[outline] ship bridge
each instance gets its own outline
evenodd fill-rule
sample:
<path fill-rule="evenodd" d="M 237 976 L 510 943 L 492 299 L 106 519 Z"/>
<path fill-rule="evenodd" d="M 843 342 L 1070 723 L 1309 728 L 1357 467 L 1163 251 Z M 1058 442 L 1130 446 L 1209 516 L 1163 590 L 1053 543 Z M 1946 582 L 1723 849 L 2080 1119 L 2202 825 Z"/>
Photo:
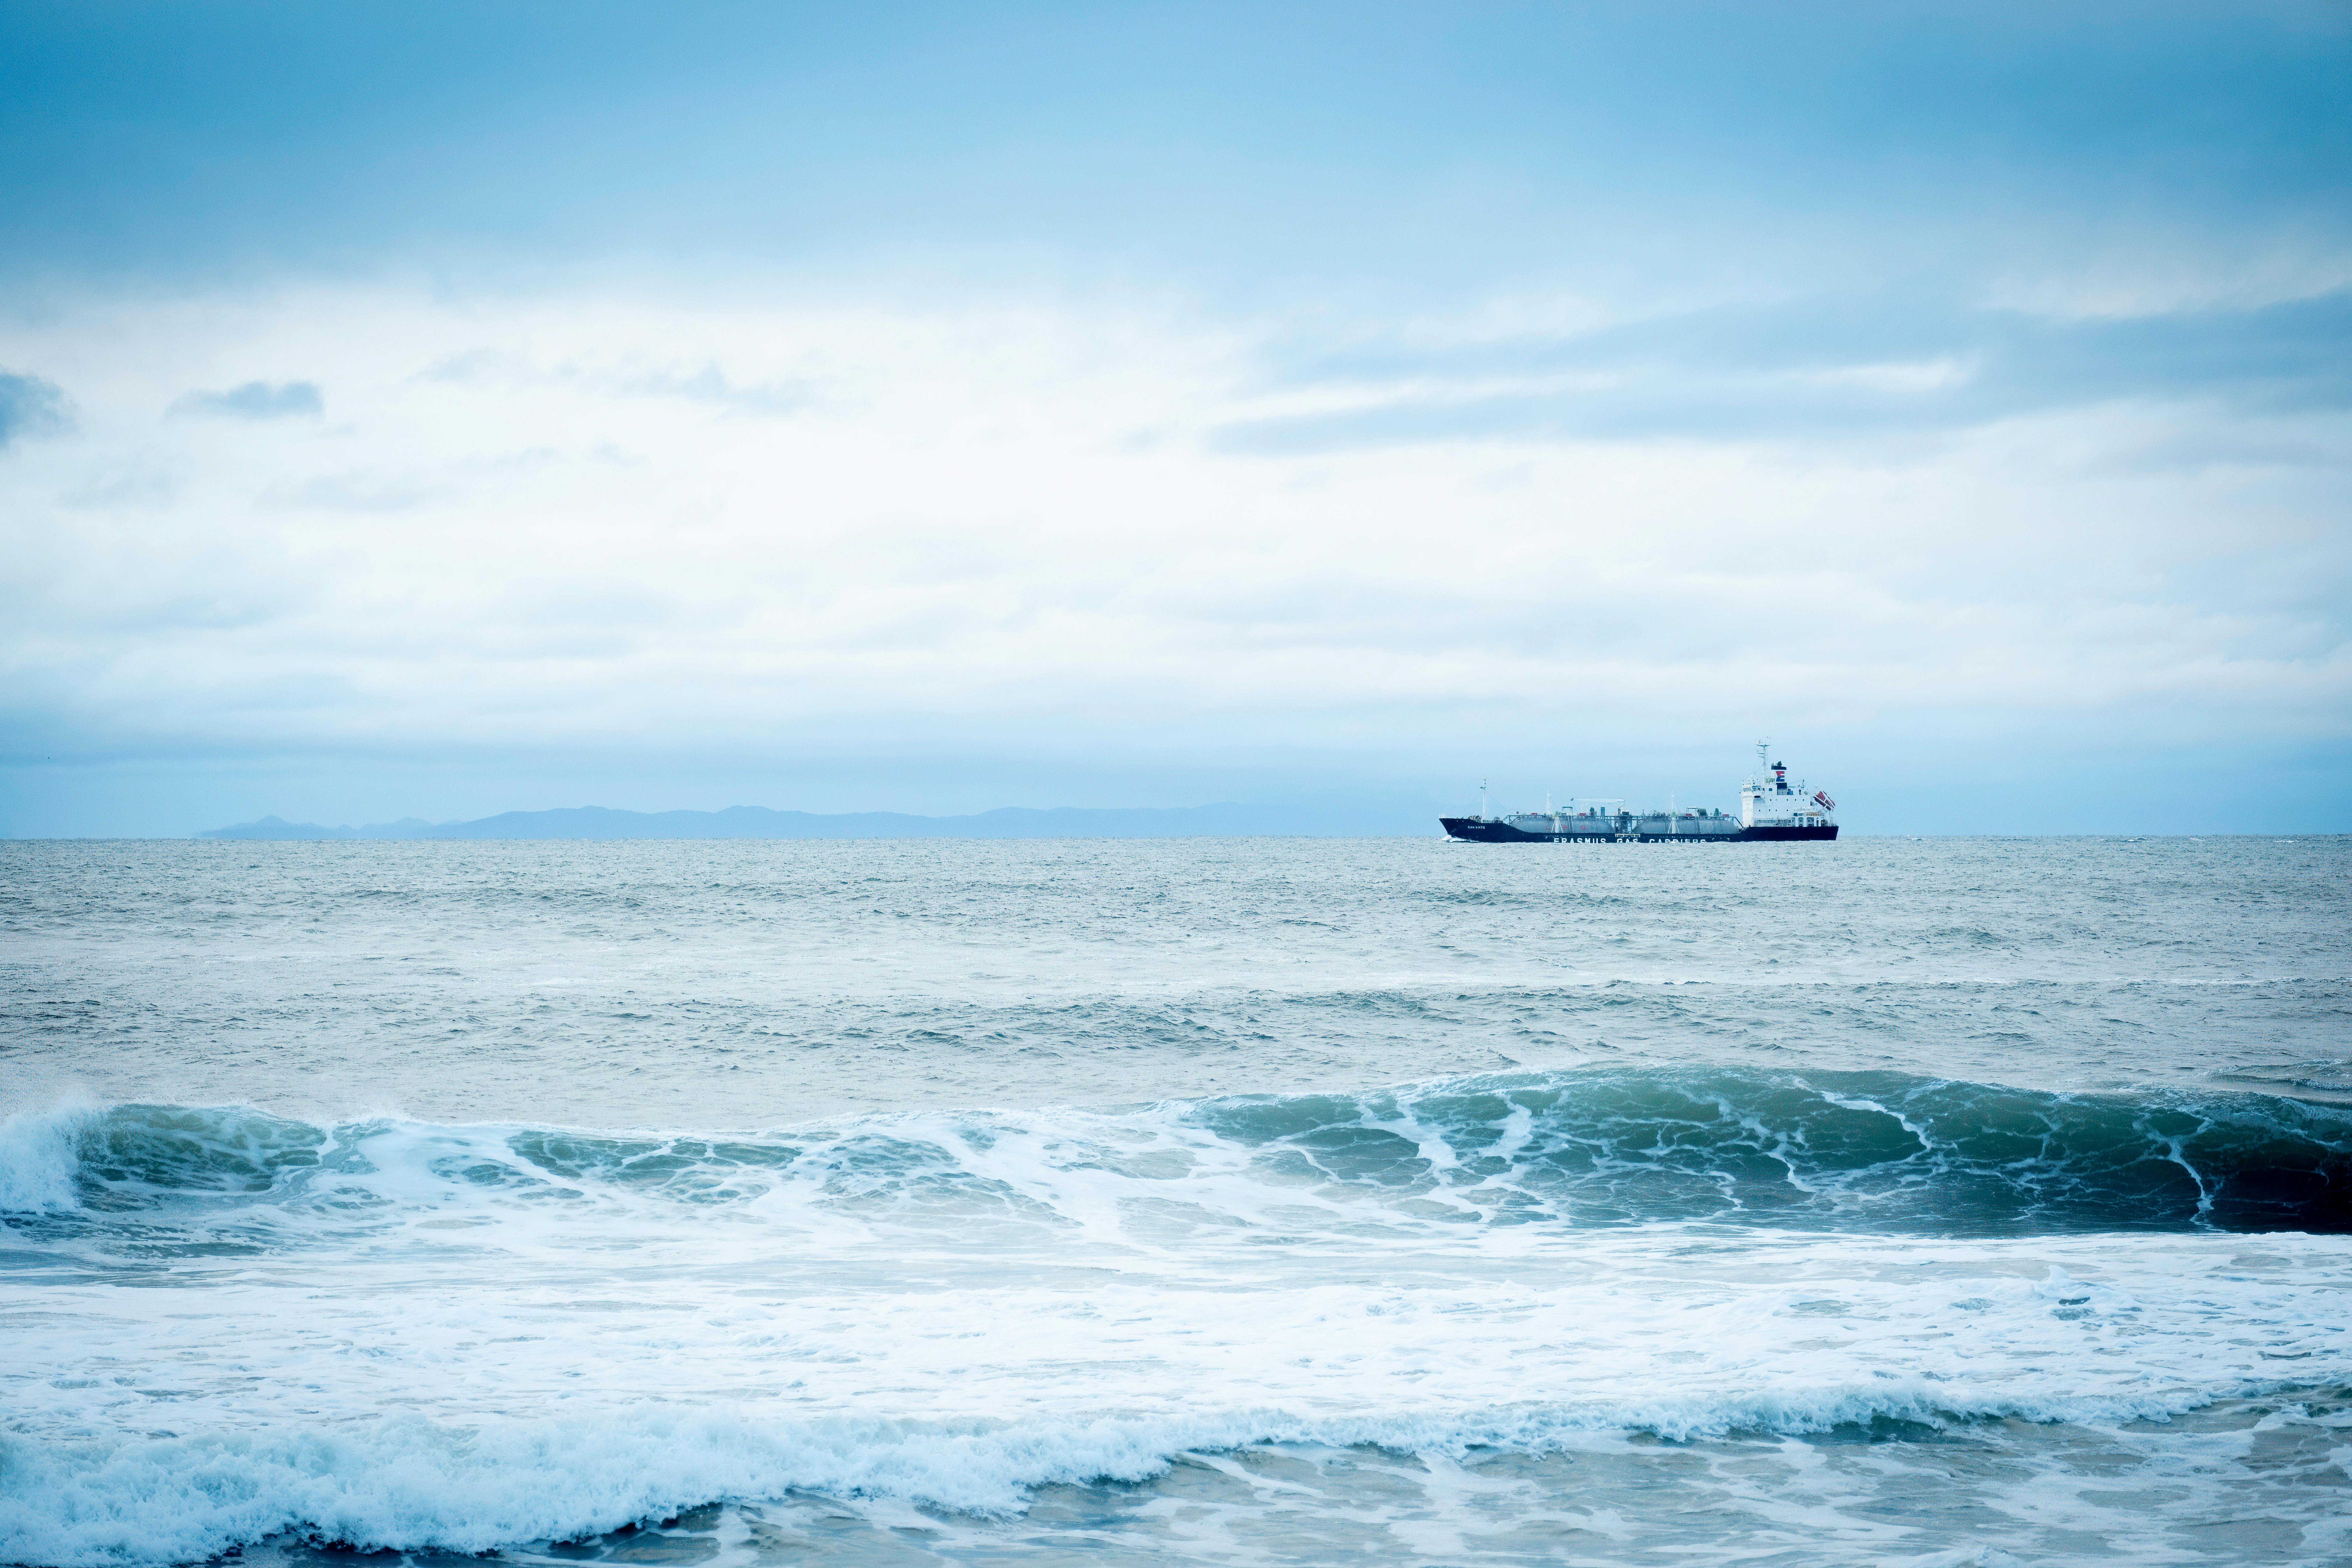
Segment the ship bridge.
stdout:
<path fill-rule="evenodd" d="M 1785 763 L 1769 761 L 1769 742 L 1758 743 L 1759 772 L 1742 785 L 1740 822 L 1744 827 L 1825 827 L 1832 825 L 1834 804 L 1824 792 L 1809 792 L 1803 781 L 1791 785 Z"/>

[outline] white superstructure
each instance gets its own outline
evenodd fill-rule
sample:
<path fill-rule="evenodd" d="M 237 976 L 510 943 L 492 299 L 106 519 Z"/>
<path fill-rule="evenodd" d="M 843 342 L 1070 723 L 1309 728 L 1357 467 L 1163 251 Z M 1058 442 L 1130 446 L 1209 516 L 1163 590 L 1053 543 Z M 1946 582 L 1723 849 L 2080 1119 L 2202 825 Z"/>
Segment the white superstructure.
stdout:
<path fill-rule="evenodd" d="M 1834 802 L 1823 792 L 1808 792 L 1802 781 L 1792 786 L 1788 780 L 1786 763 L 1769 762 L 1769 741 L 1758 743 L 1759 773 L 1743 784 L 1741 791 L 1740 822 L 1744 827 L 1820 827 L 1833 824 Z"/>

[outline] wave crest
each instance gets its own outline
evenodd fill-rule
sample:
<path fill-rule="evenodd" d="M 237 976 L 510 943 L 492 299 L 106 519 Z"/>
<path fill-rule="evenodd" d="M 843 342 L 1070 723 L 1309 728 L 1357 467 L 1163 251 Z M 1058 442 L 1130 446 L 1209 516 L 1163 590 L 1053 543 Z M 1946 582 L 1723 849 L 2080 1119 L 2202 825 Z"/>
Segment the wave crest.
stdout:
<path fill-rule="evenodd" d="M 250 1110 L 130 1105 L 20 1116 L 0 1127 L 0 1208 L 17 1214 L 220 1213 L 257 1205 L 358 1220 L 420 1203 L 769 1205 L 873 1224 L 1083 1225 L 1114 1208 L 1247 1225 L 1270 1203 L 1320 1205 L 1336 1217 L 1407 1226 L 1615 1226 L 1684 1221 L 1940 1236 L 2134 1228 L 2352 1232 L 2352 1110 L 2257 1093 L 2063 1094 L 1883 1073 L 1664 1072 L 1609 1069 L 1451 1079 L 1365 1093 L 1244 1096 L 1111 1110 L 904 1114 L 771 1134 L 609 1133 L 537 1127 L 450 1128 L 383 1121 L 320 1127 Z"/>

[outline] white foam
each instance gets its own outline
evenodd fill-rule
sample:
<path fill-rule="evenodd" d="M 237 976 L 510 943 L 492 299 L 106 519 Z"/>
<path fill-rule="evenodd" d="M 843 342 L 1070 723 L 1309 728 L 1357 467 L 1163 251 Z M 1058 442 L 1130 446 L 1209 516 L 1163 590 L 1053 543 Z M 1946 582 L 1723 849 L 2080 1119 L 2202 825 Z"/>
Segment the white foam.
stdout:
<path fill-rule="evenodd" d="M 1141 1252 L 1074 1236 L 1002 1250 L 779 1227 L 738 1205 L 688 1234 L 655 1235 L 626 1210 L 464 1212 L 459 1228 L 385 1230 L 322 1256 L 305 1244 L 243 1264 L 207 1256 L 134 1290 L 68 1279 L 16 1289 L 14 1353 L 1 1374 L 0 1559 L 58 1564 L 173 1563 L 296 1525 L 369 1544 L 464 1550 L 593 1531 L 721 1497 L 766 1497 L 789 1489 L 905 1497 L 976 1511 L 1013 1510 L 1039 1483 L 1148 1477 L 1182 1450 L 1279 1441 L 1457 1452 L 1479 1444 L 1538 1453 L 1579 1433 L 1642 1429 L 1677 1441 L 1737 1431 L 1812 1432 L 1881 1416 L 1931 1424 L 1976 1415 L 2107 1424 L 2172 1417 L 2218 1398 L 2352 1375 L 2340 1301 L 2352 1248 L 2336 1238 L 2263 1237 L 2259 1268 L 2234 1262 L 2244 1238 L 2201 1236 L 1964 1243 L 1628 1232 L 1531 1240 L 1523 1228 L 1327 1250 Z"/>
<path fill-rule="evenodd" d="M 1958 1411 L 1923 1390 L 1853 1388 L 1757 1398 L 1589 1406 L 1533 1405 L 1480 1414 L 1306 1416 L 1280 1410 L 963 1424 L 837 1417 L 784 1423 L 740 1412 L 640 1407 L 621 1416 L 442 1425 L 414 1415 L 371 1418 L 329 1431 L 297 1426 L 48 1446 L 0 1438 L 0 1548 L 8 1561 L 74 1568 L 190 1562 L 280 1531 L 301 1529 L 364 1547 L 478 1552 L 529 1541 L 578 1538 L 717 1499 L 763 1499 L 798 1490 L 903 1499 L 986 1515 L 1016 1512 L 1041 1484 L 1145 1480 L 1181 1454 L 1275 1443 L 1381 1447 L 1440 1457 L 1487 1447 L 1548 1453 L 1586 1433 L 1635 1426 L 1682 1438 L 1738 1430 L 1808 1433 L 1882 1415 L 1942 1422 L 1959 1415 L 2021 1415 L 2032 1419 L 2114 1418 L 2114 1401 L 1995 1402 Z M 2132 1401 L 2128 1414 L 2152 1414 L 2158 1401 Z"/>

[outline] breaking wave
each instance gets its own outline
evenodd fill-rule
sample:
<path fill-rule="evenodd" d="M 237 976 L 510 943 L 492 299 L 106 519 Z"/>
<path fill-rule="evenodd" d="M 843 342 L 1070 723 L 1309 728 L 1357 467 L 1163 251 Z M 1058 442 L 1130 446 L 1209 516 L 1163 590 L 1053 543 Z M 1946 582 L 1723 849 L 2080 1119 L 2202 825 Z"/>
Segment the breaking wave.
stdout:
<path fill-rule="evenodd" d="M 1104 1203 L 1149 1198 L 1249 1223 L 1270 1197 L 1401 1226 L 1625 1226 L 1673 1221 L 1952 1236 L 2123 1229 L 2352 1232 L 2352 1110 L 2259 1093 L 2063 1094 L 1881 1073 L 1580 1071 L 1451 1079 L 1370 1093 L 1231 1097 L 1114 1110 L 901 1114 L 759 1134 L 606 1133 L 530 1126 L 447 1127 L 380 1120 L 320 1126 L 246 1109 L 122 1105 L 18 1116 L 0 1129 L 0 1205 L 16 1226 L 138 1224 L 274 1213 L 361 1225 L 420 1204 L 478 1200 L 518 1205 L 797 1203 L 882 1224 L 974 1214 L 1010 1223 L 1081 1224 Z"/>
<path fill-rule="evenodd" d="M 467 1552 L 577 1539 L 707 1504 L 809 1494 L 1003 1516 L 1045 1485 L 1148 1482 L 1185 1457 L 1286 1445 L 1432 1455 L 1567 1453 L 1598 1433 L 1668 1442 L 1987 1422 L 2159 1423 L 2230 1400 L 2344 1398 L 2340 1240 L 2287 1232 L 2352 1232 L 2352 1112 L 2262 1094 L 2068 1096 L 1892 1074 L 1534 1072 L 1426 1082 L 1361 1094 L 1242 1096 L 1111 1109 L 889 1114 L 766 1133 L 630 1132 L 368 1119 L 320 1125 L 247 1108 L 67 1107 L 0 1124 L 0 1265 L 15 1289 L 16 1364 L 0 1367 L 0 1562 L 89 1568 L 188 1563 L 271 1538 Z"/>
<path fill-rule="evenodd" d="M 775 1498 L 796 1492 L 898 1499 L 987 1516 L 1019 1512 L 1038 1486 L 1148 1480 L 1182 1455 L 1288 1443 L 1454 1456 L 1488 1448 L 1542 1456 L 1594 1432 L 1637 1430 L 1675 1442 L 1738 1433 L 1797 1436 L 1893 1424 L 1937 1429 L 1988 1418 L 2106 1422 L 2166 1418 L 2206 1402 L 2202 1396 L 2017 1399 L 1917 1384 L 1581 1406 L 1538 1403 L 1449 1414 L 1309 1417 L 1267 1409 L 1172 1416 L 969 1423 L 845 1419 L 785 1423 L 742 1415 L 649 1408 L 599 1421 L 500 1421 L 453 1426 L 405 1415 L 330 1432 L 299 1429 L 121 1440 L 58 1449 L 0 1436 L 0 1540 L 13 1561 L 71 1568 L 199 1561 L 271 1536 L 297 1533 L 367 1549 L 470 1551 L 587 1537 L 716 1500 Z"/>

